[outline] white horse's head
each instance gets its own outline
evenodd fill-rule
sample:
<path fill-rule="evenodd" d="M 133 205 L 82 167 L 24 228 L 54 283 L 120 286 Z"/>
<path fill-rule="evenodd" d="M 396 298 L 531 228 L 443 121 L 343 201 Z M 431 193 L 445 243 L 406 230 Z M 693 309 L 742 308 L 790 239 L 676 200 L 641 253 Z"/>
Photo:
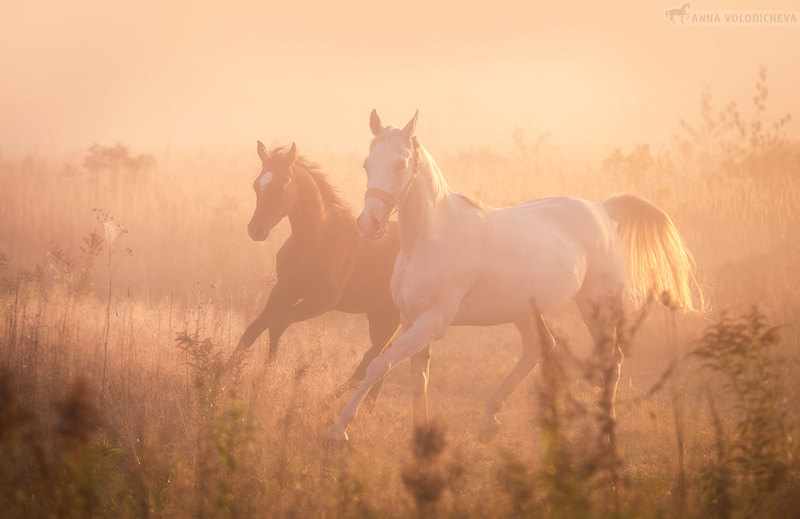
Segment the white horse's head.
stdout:
<path fill-rule="evenodd" d="M 380 237 L 383 233 L 391 215 L 403 202 L 413 182 L 416 171 L 415 157 L 417 144 L 414 135 L 418 114 L 418 110 L 403 129 L 397 129 L 390 126 L 384 127 L 377 113 L 374 109 L 370 117 L 370 127 L 375 137 L 370 146 L 370 152 L 363 165 L 367 174 L 367 186 L 364 207 L 358 219 L 359 229 L 365 237 L 373 239 Z"/>

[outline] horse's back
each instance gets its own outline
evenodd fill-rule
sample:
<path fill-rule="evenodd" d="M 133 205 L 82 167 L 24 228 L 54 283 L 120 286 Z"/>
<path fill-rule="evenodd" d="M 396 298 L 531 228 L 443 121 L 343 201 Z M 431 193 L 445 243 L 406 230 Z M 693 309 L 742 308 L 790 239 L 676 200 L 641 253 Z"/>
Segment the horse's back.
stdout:
<path fill-rule="evenodd" d="M 548 226 L 552 232 L 557 232 L 577 245 L 585 259 L 585 268 L 580 289 L 581 295 L 595 300 L 620 293 L 625 282 L 625 261 L 622 247 L 614 222 L 606 208 L 601 204 L 575 197 L 551 197 L 532 200 L 523 205 L 535 215 L 534 219 Z"/>
<path fill-rule="evenodd" d="M 524 239 L 563 242 L 571 242 L 590 255 L 596 251 L 603 253 L 619 248 L 619 240 L 613 222 L 602 205 L 584 199 L 573 197 L 560 196 L 533 199 L 521 204 L 497 209 L 487 215 L 488 224 L 496 229 L 501 236 L 509 235 Z"/>
<path fill-rule="evenodd" d="M 520 205 L 495 209 L 486 213 L 475 243 L 471 286 L 466 294 L 457 320 L 461 323 L 490 324 L 504 321 L 506 315 L 529 312 L 532 299 L 542 312 L 557 306 L 581 290 L 586 279 L 596 280 L 601 278 L 615 285 L 624 277 L 624 265 L 618 239 L 613 223 L 601 205 L 583 199 L 568 197 L 549 197 L 530 200 Z"/>
<path fill-rule="evenodd" d="M 540 222 L 546 222 L 551 225 L 573 229 L 581 229 L 591 232 L 597 231 L 598 226 L 604 226 L 609 219 L 607 214 L 600 204 L 582 198 L 563 196 L 551 196 L 532 199 L 515 206 L 501 208 L 497 211 L 519 212 L 530 218 Z"/>

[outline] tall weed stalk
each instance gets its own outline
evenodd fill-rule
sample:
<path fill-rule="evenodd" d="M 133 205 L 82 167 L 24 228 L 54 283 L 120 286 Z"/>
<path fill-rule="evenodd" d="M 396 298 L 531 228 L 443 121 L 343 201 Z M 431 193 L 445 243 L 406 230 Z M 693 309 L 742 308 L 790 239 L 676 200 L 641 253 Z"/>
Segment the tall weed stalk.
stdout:
<path fill-rule="evenodd" d="M 754 307 L 749 313 L 736 317 L 723 314 L 717 322 L 708 327 L 696 344 L 691 354 L 702 361 L 702 367 L 719 375 L 716 391 L 712 392 L 711 409 L 717 432 L 717 459 L 706 472 L 706 506 L 720 517 L 728 517 L 732 502 L 752 517 L 786 517 L 786 513 L 796 513 L 800 504 L 800 467 L 798 463 L 798 449 L 794 439 L 795 424 L 791 421 L 786 408 L 787 398 L 782 389 L 778 364 L 773 352 L 775 345 L 779 343 L 778 327 L 769 324 L 764 314 Z M 735 421 L 730 439 L 726 441 L 723 426 L 714 402 L 717 398 L 727 400 L 733 408 Z"/>

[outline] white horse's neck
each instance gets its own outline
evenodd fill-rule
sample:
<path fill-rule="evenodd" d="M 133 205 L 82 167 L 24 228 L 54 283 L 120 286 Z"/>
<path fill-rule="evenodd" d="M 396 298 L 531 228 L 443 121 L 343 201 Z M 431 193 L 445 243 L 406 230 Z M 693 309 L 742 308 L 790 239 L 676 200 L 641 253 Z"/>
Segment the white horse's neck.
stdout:
<path fill-rule="evenodd" d="M 449 202 L 453 193 L 435 162 L 428 152 L 421 145 L 417 152 L 418 156 L 416 166 L 418 170 L 404 202 L 398 211 L 398 224 L 401 242 L 401 249 L 406 252 L 410 252 L 419 237 L 429 237 L 434 230 L 437 218 L 443 212 L 449 210 Z"/>

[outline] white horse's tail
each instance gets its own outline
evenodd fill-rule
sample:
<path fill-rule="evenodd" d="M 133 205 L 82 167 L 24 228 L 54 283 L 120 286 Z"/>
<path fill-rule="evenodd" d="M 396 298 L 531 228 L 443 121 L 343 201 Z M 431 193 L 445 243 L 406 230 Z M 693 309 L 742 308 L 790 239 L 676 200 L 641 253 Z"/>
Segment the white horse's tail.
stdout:
<path fill-rule="evenodd" d="M 698 311 L 704 307 L 703 297 L 694 275 L 694 262 L 690 252 L 686 249 L 674 224 L 665 212 L 644 198 L 631 194 L 620 194 L 609 198 L 601 204 L 616 223 L 624 252 L 627 269 L 627 280 L 628 292 L 635 306 L 639 309 L 651 295 L 667 306 L 676 308 L 682 311 Z"/>

